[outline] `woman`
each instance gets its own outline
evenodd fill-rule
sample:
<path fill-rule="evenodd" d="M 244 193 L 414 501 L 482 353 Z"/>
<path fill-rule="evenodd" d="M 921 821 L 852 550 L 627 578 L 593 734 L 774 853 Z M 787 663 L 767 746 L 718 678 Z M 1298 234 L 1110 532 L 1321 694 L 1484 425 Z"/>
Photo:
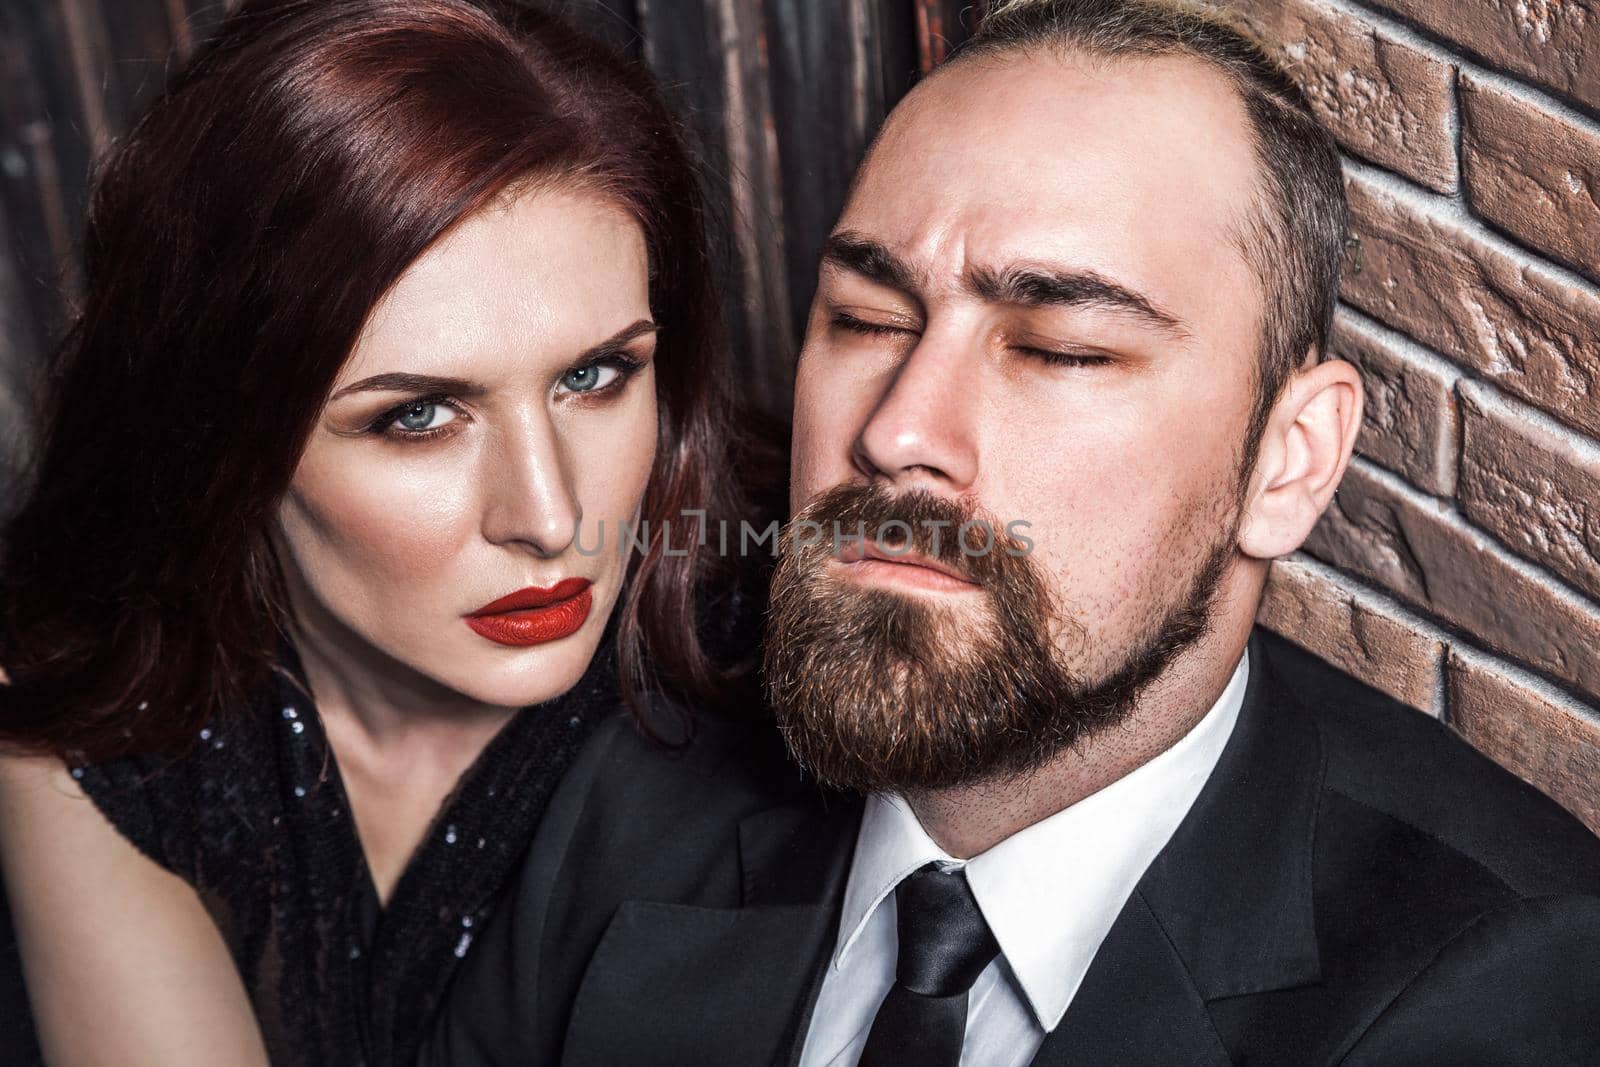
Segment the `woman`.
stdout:
<path fill-rule="evenodd" d="M 0 737 L 14 753 L 4 760 L 0 852 L 43 1053 L 54 1062 L 333 1063 L 409 1063 L 424 1022 L 538 822 L 545 800 L 591 729 L 626 703 L 647 731 L 670 731 L 656 688 L 692 706 L 726 686 L 701 640 L 708 601 L 732 589 L 684 523 L 730 514 L 722 339 L 694 180 L 676 128 L 644 74 L 551 18 L 492 0 L 262 0 L 233 13 L 99 171 L 86 235 L 87 300 L 53 366 L 32 488 L 6 534 L 0 593 Z"/>

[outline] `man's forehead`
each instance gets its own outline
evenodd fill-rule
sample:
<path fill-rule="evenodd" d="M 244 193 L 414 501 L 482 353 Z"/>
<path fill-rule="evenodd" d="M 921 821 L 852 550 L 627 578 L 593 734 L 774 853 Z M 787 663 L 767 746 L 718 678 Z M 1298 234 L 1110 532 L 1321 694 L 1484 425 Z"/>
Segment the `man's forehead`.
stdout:
<path fill-rule="evenodd" d="M 940 275 L 1030 256 L 1074 261 L 1104 269 L 1138 270 L 1140 260 L 1184 257 L 1214 268 L 1224 259 L 1239 260 L 1236 237 L 1248 212 L 1255 209 L 1258 167 L 1243 105 L 1226 76 L 1197 60 L 1174 58 L 1105 61 L 1041 54 L 1005 58 L 985 57 L 956 63 L 921 85 L 892 115 L 860 174 L 840 226 L 868 233 L 925 269 Z"/>

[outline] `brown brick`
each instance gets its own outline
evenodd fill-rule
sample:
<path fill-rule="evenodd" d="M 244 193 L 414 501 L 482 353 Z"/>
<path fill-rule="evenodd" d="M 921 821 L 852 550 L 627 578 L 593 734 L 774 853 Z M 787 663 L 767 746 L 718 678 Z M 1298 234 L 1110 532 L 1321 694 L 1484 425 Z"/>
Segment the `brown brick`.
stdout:
<path fill-rule="evenodd" d="M 1521 555 L 1562 574 L 1587 594 L 1600 598 L 1600 446 L 1477 383 L 1463 382 L 1461 392 L 1464 427 L 1460 484 L 1457 495 L 1463 512 Z"/>
<path fill-rule="evenodd" d="M 1304 547 L 1315 558 L 1360 575 L 1402 599 L 1454 624 L 1503 653 L 1591 694 L 1600 694 L 1600 607 L 1518 560 L 1439 501 L 1412 490 L 1395 478 L 1359 461 L 1350 468 L 1333 504 Z"/>
<path fill-rule="evenodd" d="M 1299 554 L 1273 563 L 1258 621 L 1378 689 L 1415 708 L 1433 715 L 1443 644 L 1420 623 L 1340 574 Z"/>
<path fill-rule="evenodd" d="M 1461 79 L 1463 116 L 1462 143 L 1464 176 L 1473 210 L 1521 240 L 1592 277 L 1600 277 L 1600 205 L 1595 196 L 1600 177 L 1600 133 L 1593 127 L 1553 114 L 1502 89 L 1463 75 Z"/>
<path fill-rule="evenodd" d="M 1593 106 L 1600 106 L 1600 14 L 1591 0 L 1369 0 L 1373 6 L 1385 8 L 1418 24 L 1434 34 L 1454 42 L 1487 61 L 1489 65 L 1511 71 Z"/>
<path fill-rule="evenodd" d="M 1448 715 L 1451 725 L 1478 749 L 1564 806 L 1595 832 L 1600 834 L 1600 720 L 1595 709 L 1578 704 L 1545 685 L 1484 657 L 1452 651 L 1447 664 Z"/>
<path fill-rule="evenodd" d="M 1352 214 L 1352 240 L 1342 291 L 1351 304 L 1440 352 L 1470 366 L 1501 387 L 1591 433 L 1600 433 L 1600 293 L 1528 256 L 1520 255 L 1482 236 L 1458 208 L 1446 203 L 1422 203 L 1364 177 L 1352 175 L 1347 184 Z"/>
<path fill-rule="evenodd" d="M 1304 89 L 1317 116 L 1350 152 L 1401 173 L 1441 193 L 1456 188 L 1456 143 L 1453 132 L 1454 99 L 1451 64 L 1415 48 L 1352 14 L 1316 0 L 1227 0 L 1226 6 L 1237 12 L 1274 51 Z"/>
<path fill-rule="evenodd" d="M 1443 360 L 1341 308 L 1330 343 L 1330 355 L 1350 361 L 1362 371 L 1366 397 L 1363 425 L 1357 444 L 1357 452 L 1405 476 L 1410 482 L 1438 495 L 1450 495 L 1454 490 L 1456 474 L 1457 413 L 1453 388 L 1459 375 Z"/>
<path fill-rule="evenodd" d="M 1453 132 L 1453 65 L 1403 42 L 1349 12 L 1305 0 L 1228 0 L 1226 6 L 1238 12 L 1259 36 L 1275 46 L 1275 53 L 1301 83 L 1317 116 L 1349 151 L 1442 192 L 1454 191 L 1457 181 L 1457 156 Z"/>

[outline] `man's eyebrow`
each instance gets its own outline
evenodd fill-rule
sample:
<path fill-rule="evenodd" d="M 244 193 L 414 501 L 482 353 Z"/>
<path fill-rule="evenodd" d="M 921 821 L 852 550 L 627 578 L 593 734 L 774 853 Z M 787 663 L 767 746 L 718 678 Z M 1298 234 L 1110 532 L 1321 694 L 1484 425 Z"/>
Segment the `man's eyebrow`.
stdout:
<path fill-rule="evenodd" d="M 1191 336 L 1184 321 L 1139 292 L 1091 270 L 1059 270 L 1037 267 L 1017 267 L 998 272 L 978 268 L 969 272 L 966 283 L 970 290 L 987 301 L 1029 307 L 1103 307 L 1128 313 L 1155 328 L 1182 340 Z"/>
<path fill-rule="evenodd" d="M 342 388 L 329 397 L 329 403 L 356 392 L 377 391 L 423 393 L 445 393 L 464 398 L 480 397 L 487 391 L 482 384 L 457 377 L 427 375 L 398 372 L 390 372 L 370 376 Z M 640 337 L 658 331 L 657 325 L 651 320 L 641 319 L 579 354 L 572 362 L 575 366 L 621 353 L 629 343 Z"/>
<path fill-rule="evenodd" d="M 840 231 L 831 235 L 824 243 L 821 254 L 822 262 L 844 269 L 877 283 L 907 294 L 915 293 L 918 287 L 916 273 L 882 244 L 853 231 Z"/>

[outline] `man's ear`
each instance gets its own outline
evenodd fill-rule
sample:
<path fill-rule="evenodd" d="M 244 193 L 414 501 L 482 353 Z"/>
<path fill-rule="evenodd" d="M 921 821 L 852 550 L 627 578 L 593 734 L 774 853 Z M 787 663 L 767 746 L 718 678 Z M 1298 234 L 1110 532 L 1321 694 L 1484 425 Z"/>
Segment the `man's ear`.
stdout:
<path fill-rule="evenodd" d="M 1362 420 L 1363 392 L 1359 370 L 1344 360 L 1331 360 L 1309 366 L 1295 373 L 1272 410 L 1259 448 L 1237 544 L 1242 553 L 1266 561 L 1289 554 L 1301 545 L 1329 503 L 1348 465 Z"/>

